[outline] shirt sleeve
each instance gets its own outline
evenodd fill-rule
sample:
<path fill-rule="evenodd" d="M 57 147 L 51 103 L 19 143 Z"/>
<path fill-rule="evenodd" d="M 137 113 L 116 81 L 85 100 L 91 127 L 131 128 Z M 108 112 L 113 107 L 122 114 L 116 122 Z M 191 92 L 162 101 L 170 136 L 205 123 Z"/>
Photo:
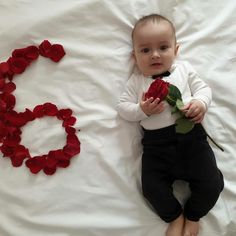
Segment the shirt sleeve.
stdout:
<path fill-rule="evenodd" d="M 117 110 L 120 116 L 124 119 L 130 121 L 140 121 L 147 118 L 148 117 L 142 110 L 139 104 L 139 96 L 140 84 L 134 76 L 131 76 L 126 85 L 125 91 L 122 93 L 118 101 L 117 106 Z"/>
<path fill-rule="evenodd" d="M 212 92 L 210 87 L 201 79 L 199 75 L 189 63 L 188 62 L 189 74 L 189 84 L 193 98 L 194 99 L 196 99 L 204 103 L 207 109 L 208 109 L 212 100 Z"/>

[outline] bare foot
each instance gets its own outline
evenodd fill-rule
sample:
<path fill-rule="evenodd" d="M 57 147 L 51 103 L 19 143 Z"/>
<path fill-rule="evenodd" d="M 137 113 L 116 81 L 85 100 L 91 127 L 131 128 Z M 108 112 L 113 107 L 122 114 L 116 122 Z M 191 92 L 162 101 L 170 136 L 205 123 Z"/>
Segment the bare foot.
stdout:
<path fill-rule="evenodd" d="M 184 219 L 183 215 L 180 215 L 178 218 L 171 222 L 170 222 L 166 232 L 166 236 L 182 236 L 184 224 Z"/>
<path fill-rule="evenodd" d="M 199 221 L 195 222 L 196 221 L 191 221 L 187 219 L 185 220 L 184 231 L 183 236 L 197 236 L 199 232 Z"/>

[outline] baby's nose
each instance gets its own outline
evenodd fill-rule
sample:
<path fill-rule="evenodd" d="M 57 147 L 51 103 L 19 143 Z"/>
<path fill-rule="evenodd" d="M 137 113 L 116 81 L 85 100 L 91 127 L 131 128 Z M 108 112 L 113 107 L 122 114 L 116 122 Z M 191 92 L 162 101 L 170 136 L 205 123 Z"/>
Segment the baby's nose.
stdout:
<path fill-rule="evenodd" d="M 158 50 L 153 50 L 152 54 L 152 58 L 160 57 Z"/>

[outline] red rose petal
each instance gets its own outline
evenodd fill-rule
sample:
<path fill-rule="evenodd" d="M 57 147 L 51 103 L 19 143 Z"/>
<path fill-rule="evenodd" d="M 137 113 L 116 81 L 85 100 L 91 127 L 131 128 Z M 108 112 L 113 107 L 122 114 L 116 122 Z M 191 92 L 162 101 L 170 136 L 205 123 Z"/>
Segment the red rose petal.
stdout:
<path fill-rule="evenodd" d="M 14 95 L 7 93 L 2 93 L 4 94 L 0 94 L 0 112 L 2 107 L 3 108 L 6 107 L 6 110 L 12 110 L 14 107 L 16 102 L 15 97 Z"/>
<path fill-rule="evenodd" d="M 14 148 L 18 146 L 21 140 L 21 137 L 17 135 L 13 136 L 11 136 L 6 138 L 3 142 L 3 144 L 9 147 L 14 147 Z"/>
<path fill-rule="evenodd" d="M 17 146 L 14 150 L 15 152 L 15 154 L 18 158 L 20 156 L 25 158 L 29 158 L 30 157 L 29 152 L 29 150 L 22 145 Z"/>
<path fill-rule="evenodd" d="M 8 72 L 10 68 L 9 64 L 7 63 L 9 62 L 4 62 L 0 63 L 0 74 L 4 74 L 3 75 L 7 73 L 8 73 Z"/>
<path fill-rule="evenodd" d="M 39 49 L 35 46 L 28 46 L 26 49 L 25 58 L 31 61 L 37 59 L 39 55 Z"/>
<path fill-rule="evenodd" d="M 59 161 L 58 163 L 58 167 L 65 168 L 69 166 L 70 165 L 70 161 L 68 160 L 64 160 L 66 161 Z"/>
<path fill-rule="evenodd" d="M 63 46 L 59 44 L 53 44 L 51 47 L 49 54 L 49 58 L 53 61 L 56 62 L 58 62 L 64 57 L 65 53 Z"/>
<path fill-rule="evenodd" d="M 4 88 L 5 84 L 5 79 L 4 78 L 0 78 L 0 90 L 2 90 Z"/>
<path fill-rule="evenodd" d="M 16 85 L 12 82 L 8 82 L 10 83 L 6 83 L 3 89 L 3 92 L 7 93 L 11 93 L 16 89 Z"/>
<path fill-rule="evenodd" d="M 62 125 L 63 127 L 72 126 L 75 124 L 76 120 L 76 118 L 74 117 L 70 117 L 68 118 L 65 120 L 64 120 Z"/>
<path fill-rule="evenodd" d="M 71 134 L 71 135 L 76 133 L 76 129 L 72 127 L 68 126 L 67 127 L 66 125 L 65 130 L 67 134 Z"/>
<path fill-rule="evenodd" d="M 47 103 L 43 104 L 43 106 L 45 115 L 51 116 L 55 116 L 56 115 L 58 111 L 57 106 L 51 103 Z"/>
<path fill-rule="evenodd" d="M 2 142 L 4 137 L 7 135 L 7 129 L 4 123 L 0 120 L 0 142 Z"/>
<path fill-rule="evenodd" d="M 3 144 L 0 148 L 2 153 L 3 153 L 3 156 L 6 157 L 12 156 L 14 152 L 14 149 L 11 147 L 7 146 Z"/>
<path fill-rule="evenodd" d="M 61 120 L 71 117 L 72 113 L 72 110 L 70 109 L 60 109 L 58 112 L 58 116 L 57 114 L 58 119 L 63 119 Z"/>
<path fill-rule="evenodd" d="M 46 175 L 53 175 L 56 171 L 56 167 L 54 168 L 45 167 L 43 170 Z"/>
<path fill-rule="evenodd" d="M 49 57 L 50 52 L 52 44 L 51 46 L 51 44 L 48 40 L 44 40 L 39 46 L 39 53 L 40 55 L 45 57 Z"/>
<path fill-rule="evenodd" d="M 5 116 L 6 120 L 12 125 L 18 127 L 20 127 L 24 125 L 28 122 L 28 117 L 23 113 L 18 113 L 14 111 L 12 111 L 8 112 Z"/>
<path fill-rule="evenodd" d="M 54 159 L 58 161 L 56 162 L 60 161 L 64 161 L 69 159 L 67 155 L 66 157 L 64 153 L 61 149 L 58 150 L 50 151 L 48 155 L 49 157 Z"/>
<path fill-rule="evenodd" d="M 23 58 L 26 52 L 26 48 L 22 48 L 18 49 L 15 49 L 12 53 L 12 57 L 17 58 Z"/>
<path fill-rule="evenodd" d="M 0 95 L 0 112 L 6 111 L 7 109 L 7 105 L 5 101 L 3 101 L 3 100 Z"/>
<path fill-rule="evenodd" d="M 15 167 L 19 167 L 23 164 L 24 158 L 11 157 L 10 160 L 11 158 L 12 166 Z"/>
<path fill-rule="evenodd" d="M 66 156 L 67 154 L 69 158 L 71 158 L 77 154 L 81 153 L 80 152 L 80 145 L 76 145 L 72 146 L 70 145 L 66 145 L 63 149 L 63 150 Z"/>
<path fill-rule="evenodd" d="M 36 156 L 36 157 L 29 159 L 25 162 L 26 166 L 29 168 L 32 173 L 36 174 L 40 171 L 45 167 L 46 160 L 45 158 L 47 157 L 43 156 Z"/>
<path fill-rule="evenodd" d="M 39 118 L 44 116 L 44 109 L 43 105 L 38 105 L 33 109 L 33 113 L 36 118 Z"/>
<path fill-rule="evenodd" d="M 10 65 L 10 69 L 12 72 L 16 74 L 20 74 L 24 72 L 28 64 L 28 62 L 23 58 L 13 57 L 8 60 L 8 61 Z"/>
<path fill-rule="evenodd" d="M 46 167 L 51 168 L 56 168 L 57 164 L 58 161 L 56 159 L 48 157 L 46 160 Z"/>

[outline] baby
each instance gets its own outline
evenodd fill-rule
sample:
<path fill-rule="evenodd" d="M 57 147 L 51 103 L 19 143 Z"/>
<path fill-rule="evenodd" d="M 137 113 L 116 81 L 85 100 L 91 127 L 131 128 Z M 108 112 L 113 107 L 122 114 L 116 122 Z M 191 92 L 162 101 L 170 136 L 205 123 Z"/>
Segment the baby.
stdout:
<path fill-rule="evenodd" d="M 142 162 L 142 188 L 144 197 L 148 200 L 162 220 L 169 223 L 165 236 L 197 236 L 199 231 L 199 220 L 211 210 L 215 204 L 224 185 L 223 176 L 217 166 L 214 154 L 207 140 L 205 131 L 201 124 L 200 124 L 211 102 L 211 90 L 208 86 L 198 75 L 188 62 L 179 62 L 175 61 L 179 46 L 176 41 L 175 29 L 171 21 L 161 15 L 153 14 L 144 17 L 137 21 L 132 33 L 133 51 L 133 55 L 138 71 L 134 72 L 128 82 L 125 90 L 119 100 L 117 107 L 120 116 L 126 120 L 130 121 L 139 122 L 143 129 L 143 136 L 142 143 L 143 147 Z M 178 114 L 172 112 L 173 108 L 166 101 L 162 101 L 158 98 L 149 97 L 145 96 L 150 86 L 156 79 L 160 79 L 169 83 L 177 87 L 181 93 L 184 105 L 181 109 L 184 115 L 194 123 L 193 129 L 186 134 L 176 133 L 175 124 Z M 174 195 L 172 186 L 175 180 L 183 180 L 189 183 L 191 194 L 183 207 L 179 202 Z"/>

